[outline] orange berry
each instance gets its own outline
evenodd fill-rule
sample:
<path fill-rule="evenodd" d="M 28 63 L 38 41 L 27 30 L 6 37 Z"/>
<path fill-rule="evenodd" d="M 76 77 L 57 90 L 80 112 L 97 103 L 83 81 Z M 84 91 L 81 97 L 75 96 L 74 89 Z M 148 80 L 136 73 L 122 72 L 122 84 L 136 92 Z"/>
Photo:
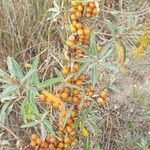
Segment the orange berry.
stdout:
<path fill-rule="evenodd" d="M 71 73 L 76 73 L 78 71 L 74 68 L 72 68 L 71 71 Z"/>
<path fill-rule="evenodd" d="M 68 78 L 66 81 L 67 83 L 71 83 L 73 79 L 72 77 Z M 72 71 L 71 72 L 72 74 Z"/>
<path fill-rule="evenodd" d="M 72 90 L 68 87 L 65 87 L 64 92 L 66 93 L 70 93 L 71 91 Z"/>
<path fill-rule="evenodd" d="M 67 100 L 68 103 L 72 103 L 72 98 L 70 96 Z"/>
<path fill-rule="evenodd" d="M 90 92 L 89 91 L 87 95 L 89 96 L 92 96 L 93 94 L 93 92 L 91 91 Z"/>
<path fill-rule="evenodd" d="M 61 96 L 62 100 L 66 100 L 69 96 L 69 94 L 64 92 L 61 94 Z"/>
<path fill-rule="evenodd" d="M 95 2 L 89 2 L 88 4 L 90 8 L 94 8 L 95 6 Z"/>
<path fill-rule="evenodd" d="M 32 134 L 31 136 L 31 140 L 35 140 L 39 137 L 35 134 Z"/>
<path fill-rule="evenodd" d="M 80 39 L 84 40 L 84 35 L 80 35 L 79 38 Z"/>
<path fill-rule="evenodd" d="M 70 41 L 74 42 L 76 39 L 77 38 L 73 35 L 69 36 L 68 40 L 69 38 L 69 42 Z"/>
<path fill-rule="evenodd" d="M 105 91 L 101 91 L 99 95 L 101 98 L 105 100 L 107 97 L 107 93 Z"/>
<path fill-rule="evenodd" d="M 69 11 L 72 13 L 75 13 L 76 11 L 76 9 L 72 7 Z"/>
<path fill-rule="evenodd" d="M 84 35 L 88 36 L 90 34 L 90 30 L 87 26 L 85 29 L 84 27 Z"/>
<path fill-rule="evenodd" d="M 89 86 L 90 89 L 93 93 L 95 91 L 94 88 L 95 87 Z"/>
<path fill-rule="evenodd" d="M 67 143 L 64 144 L 65 149 L 68 149 L 70 142 L 69 144 Z"/>
<path fill-rule="evenodd" d="M 75 14 L 71 14 L 71 20 L 76 20 L 78 16 L 79 15 L 81 15 L 76 12 Z"/>
<path fill-rule="evenodd" d="M 85 35 L 84 37 L 84 41 L 88 41 L 89 39 L 89 35 Z"/>
<path fill-rule="evenodd" d="M 70 47 L 75 47 L 75 42 L 69 41 L 67 41 L 66 44 Z"/>
<path fill-rule="evenodd" d="M 52 107 L 56 109 L 58 109 L 60 104 L 58 103 L 60 102 L 56 102 L 56 101 L 52 103 Z"/>
<path fill-rule="evenodd" d="M 66 144 L 70 144 L 71 140 L 69 137 L 65 137 L 64 140 L 65 145 Z"/>
<path fill-rule="evenodd" d="M 80 66 L 78 63 L 75 63 L 73 67 L 74 68 L 77 70 L 81 67 Z"/>
<path fill-rule="evenodd" d="M 79 39 L 79 42 L 83 42 L 85 40 L 83 39 Z"/>
<path fill-rule="evenodd" d="M 35 141 L 37 145 L 41 145 L 42 142 L 40 138 L 37 138 Z"/>
<path fill-rule="evenodd" d="M 71 32 L 76 32 L 77 31 L 76 27 L 72 24 L 71 23 L 70 28 Z"/>
<path fill-rule="evenodd" d="M 71 113 L 71 117 L 73 117 L 73 118 L 77 116 L 77 112 L 76 111 L 72 111 Z"/>
<path fill-rule="evenodd" d="M 78 95 L 79 94 L 79 90 L 78 89 L 74 89 L 73 91 L 73 95 Z"/>
<path fill-rule="evenodd" d="M 66 129 L 68 133 L 72 132 L 73 130 L 73 128 L 69 126 L 66 126 Z"/>
<path fill-rule="evenodd" d="M 45 148 L 40 148 L 37 150 L 45 150 Z"/>
<path fill-rule="evenodd" d="M 88 107 L 92 104 L 91 103 L 90 101 L 86 101 L 86 107 Z"/>
<path fill-rule="evenodd" d="M 77 24 L 76 22 L 76 27 L 77 29 L 81 29 L 83 26 L 83 24 L 78 22 Z"/>
<path fill-rule="evenodd" d="M 58 141 L 55 141 L 54 144 L 55 148 L 58 144 Z"/>
<path fill-rule="evenodd" d="M 57 140 L 53 137 L 50 138 L 50 143 L 53 143 Z"/>
<path fill-rule="evenodd" d="M 62 150 L 62 148 L 56 148 L 56 150 Z"/>
<path fill-rule="evenodd" d="M 98 12 L 96 7 L 92 10 L 92 14 L 96 15 Z"/>
<path fill-rule="evenodd" d="M 42 94 L 41 94 L 38 96 L 41 101 L 45 101 L 46 100 L 46 96 Z"/>
<path fill-rule="evenodd" d="M 91 18 L 92 14 L 91 16 L 91 13 L 87 13 L 85 14 L 86 18 Z"/>
<path fill-rule="evenodd" d="M 69 133 L 72 137 L 73 136 L 77 133 L 74 131 L 73 131 Z"/>
<path fill-rule="evenodd" d="M 35 147 L 36 146 L 36 142 L 35 141 L 31 141 L 30 144 L 31 147 Z"/>
<path fill-rule="evenodd" d="M 72 99 L 74 103 L 77 103 L 79 101 L 79 97 L 77 96 L 73 96 Z"/>
<path fill-rule="evenodd" d="M 83 129 L 82 127 L 82 135 L 85 137 L 89 136 L 89 134 L 88 130 L 84 127 Z"/>
<path fill-rule="evenodd" d="M 78 2 L 74 0 L 75 1 L 71 1 L 71 5 L 75 7 L 77 7 L 79 3 Z"/>
<path fill-rule="evenodd" d="M 63 75 L 67 75 L 69 73 L 70 69 L 68 67 L 64 67 L 61 72 L 62 72 Z"/>
<path fill-rule="evenodd" d="M 97 101 L 98 103 L 104 107 L 106 104 L 104 100 L 102 98 L 98 98 Z"/>
<path fill-rule="evenodd" d="M 49 143 L 51 138 L 50 135 L 47 135 L 45 140 L 48 144 Z"/>
<path fill-rule="evenodd" d="M 87 93 L 91 91 L 90 88 L 87 88 L 86 91 Z"/>
<path fill-rule="evenodd" d="M 48 144 L 47 143 L 43 141 L 40 146 L 42 148 L 47 148 L 48 146 Z"/>
<path fill-rule="evenodd" d="M 78 5 L 78 9 L 79 11 L 83 11 L 84 9 L 85 8 L 81 5 Z"/>
<path fill-rule="evenodd" d="M 68 126 L 69 125 L 73 124 L 73 120 L 72 119 L 68 119 L 67 122 Z"/>
<path fill-rule="evenodd" d="M 72 20 L 76 20 L 78 18 L 82 17 L 83 14 L 79 11 L 78 11 L 74 14 L 76 15 L 76 19 L 72 19 Z"/>
<path fill-rule="evenodd" d="M 49 149 L 51 150 L 55 149 L 54 145 L 53 144 L 49 144 Z"/>
<path fill-rule="evenodd" d="M 83 81 L 85 80 L 85 76 L 83 75 L 81 75 L 77 78 Z"/>
<path fill-rule="evenodd" d="M 64 148 L 64 144 L 65 143 L 61 142 L 58 144 L 58 148 L 62 148 L 60 149 Z"/>
<path fill-rule="evenodd" d="M 72 145 L 74 146 L 78 143 L 76 141 L 72 141 L 71 144 Z"/>
<path fill-rule="evenodd" d="M 76 26 L 77 22 L 76 20 L 73 20 L 72 23 L 73 26 Z"/>
<path fill-rule="evenodd" d="M 81 35 L 83 35 L 84 31 L 82 29 L 78 29 L 77 34 L 78 32 L 79 37 Z"/>
<path fill-rule="evenodd" d="M 82 80 L 77 80 L 76 79 L 75 84 L 79 86 L 83 84 Z"/>
<path fill-rule="evenodd" d="M 101 46 L 97 46 L 97 50 L 99 53 L 102 49 L 102 47 Z"/>
<path fill-rule="evenodd" d="M 86 13 L 87 13 L 91 14 L 92 12 L 92 8 L 88 7 L 86 9 Z"/>

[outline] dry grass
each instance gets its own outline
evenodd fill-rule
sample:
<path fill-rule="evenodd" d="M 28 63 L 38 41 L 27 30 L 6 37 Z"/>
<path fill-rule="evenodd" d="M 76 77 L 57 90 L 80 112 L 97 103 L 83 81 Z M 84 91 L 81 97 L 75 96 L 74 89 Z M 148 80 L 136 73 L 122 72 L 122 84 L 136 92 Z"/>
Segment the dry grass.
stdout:
<path fill-rule="evenodd" d="M 89 149 L 92 150 L 95 143 L 100 142 L 101 148 L 103 150 L 150 150 L 150 120 L 149 116 L 150 108 L 150 102 L 146 103 L 144 101 L 150 101 L 149 95 L 147 100 L 144 97 L 140 102 L 141 96 L 144 92 L 150 92 L 150 80 L 149 76 L 150 72 L 149 67 L 141 67 L 140 64 L 149 64 L 149 49 L 147 50 L 142 58 L 136 60 L 132 58 L 133 51 L 137 45 L 137 39 L 145 33 L 141 26 L 150 23 L 150 2 L 147 0 L 125 0 L 111 1 L 107 0 L 105 1 L 100 1 L 100 14 L 94 17 L 89 20 L 85 20 L 85 23 L 90 26 L 96 34 L 98 40 L 98 44 L 103 47 L 110 41 L 115 39 L 116 43 L 122 41 L 126 48 L 127 54 L 127 61 L 125 65 L 126 73 L 123 74 L 111 75 L 112 80 L 115 78 L 113 85 L 109 85 L 110 95 L 110 102 L 104 109 L 100 109 L 95 106 L 93 112 L 99 119 L 96 123 L 99 129 L 98 134 L 93 134 L 90 138 L 91 144 Z M 35 56 L 40 56 L 40 62 L 39 70 L 40 74 L 40 79 L 44 80 L 48 77 L 53 75 L 53 71 L 54 67 L 60 68 L 65 64 L 69 62 L 68 57 L 69 53 L 65 44 L 69 31 L 69 24 L 67 11 L 70 3 L 69 0 L 60 1 L 60 4 L 64 6 L 59 15 L 55 18 L 47 20 L 51 15 L 47 10 L 53 6 L 52 0 L 0 0 L 0 68 L 6 68 L 6 60 L 7 56 L 11 56 L 17 60 L 22 66 L 24 69 L 24 64 L 31 63 Z M 12 111 L 7 117 L 5 126 L 12 131 L 15 135 L 21 139 L 24 139 L 23 147 L 26 147 L 33 129 L 23 129 L 19 127 L 24 123 L 19 112 L 22 101 L 18 101 L 20 102 L 15 104 Z M 16 138 L 6 129 L 2 128 L 0 123 L 0 134 L 3 133 L 2 138 L 0 137 L 0 150 L 12 150 L 16 149 Z M 110 76 L 108 77 L 109 72 L 100 72 L 102 75 L 100 88 L 106 87 L 106 83 L 110 83 Z M 123 30 L 113 35 L 108 27 L 106 20 L 110 20 L 119 30 Z M 74 149 L 82 150 L 83 141 L 82 138 L 79 138 L 79 145 Z M 1 145 L 2 140 L 10 141 L 11 145 L 5 146 Z M 113 55 L 108 61 L 115 63 L 116 57 Z M 150 32 L 150 27 L 146 27 L 146 32 Z M 36 129 L 37 133 L 39 130 L 37 127 Z M 0 101 L 0 105 L 2 108 L 2 104 Z"/>

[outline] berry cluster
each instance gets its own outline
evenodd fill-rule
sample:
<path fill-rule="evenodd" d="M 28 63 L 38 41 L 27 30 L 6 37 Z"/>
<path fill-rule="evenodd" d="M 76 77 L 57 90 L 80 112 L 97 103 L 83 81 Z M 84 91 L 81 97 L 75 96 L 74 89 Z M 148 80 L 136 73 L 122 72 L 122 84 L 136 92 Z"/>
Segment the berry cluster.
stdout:
<path fill-rule="evenodd" d="M 99 94 L 99 96 L 97 100 L 97 102 L 101 105 L 99 106 L 103 106 L 103 108 L 106 104 L 107 93 L 105 91 L 101 91 Z"/>
<path fill-rule="evenodd" d="M 38 135 L 34 134 L 33 133 L 30 139 L 31 140 L 30 144 L 32 148 L 40 150 L 65 150 L 68 144 L 66 143 L 70 142 L 70 139 L 66 138 L 65 137 L 63 141 L 60 137 L 59 139 L 53 137 L 49 135 L 46 136 L 45 140 L 40 139 Z M 74 144 L 74 142 L 71 143 Z"/>
<path fill-rule="evenodd" d="M 78 48 L 76 48 L 76 46 L 77 44 L 88 45 L 89 41 L 90 34 L 91 32 L 89 27 L 82 23 L 82 19 L 84 16 L 88 18 L 92 17 L 92 15 L 96 15 L 98 12 L 96 7 L 95 2 L 90 2 L 86 3 L 84 2 L 80 2 L 76 0 L 75 0 L 71 2 L 72 6 L 70 10 L 70 15 L 71 23 L 70 28 L 71 34 L 68 39 L 66 43 L 68 46 L 71 52 L 75 54 L 73 55 L 77 57 L 81 57 L 83 56 L 83 52 Z"/>

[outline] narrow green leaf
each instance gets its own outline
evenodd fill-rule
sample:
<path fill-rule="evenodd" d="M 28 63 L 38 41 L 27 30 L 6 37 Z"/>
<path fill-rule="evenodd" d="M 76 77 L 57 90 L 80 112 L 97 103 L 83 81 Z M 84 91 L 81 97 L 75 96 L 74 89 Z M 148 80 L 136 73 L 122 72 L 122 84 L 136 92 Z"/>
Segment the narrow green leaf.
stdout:
<path fill-rule="evenodd" d="M 92 69 L 92 86 L 95 87 L 97 80 L 97 78 L 96 67 L 95 65 Z"/>
<path fill-rule="evenodd" d="M 8 86 L 8 87 L 4 89 L 2 93 L 0 93 L 0 98 L 4 98 L 10 96 L 11 96 L 15 93 L 17 93 L 18 89 L 19 88 L 15 85 L 10 86 L 12 85 Z"/>
<path fill-rule="evenodd" d="M 15 96 L 5 96 L 7 97 L 2 97 L 1 100 L 1 102 L 8 101 L 18 98 Z"/>
<path fill-rule="evenodd" d="M 33 84 L 38 85 L 40 83 L 38 75 L 38 68 L 39 58 L 37 55 L 34 60 L 32 65 L 30 66 L 32 66 L 31 69 L 36 71 L 31 75 L 30 83 Z"/>
<path fill-rule="evenodd" d="M 114 44 L 114 42 L 112 41 L 110 42 L 109 42 L 103 47 L 101 52 L 98 57 L 100 58 L 98 59 L 102 59 L 104 56 L 105 58 L 105 56 L 108 52 L 110 48 L 111 50 Z"/>
<path fill-rule="evenodd" d="M 37 71 L 35 69 L 31 70 L 33 69 L 29 70 L 29 72 L 27 72 L 27 73 L 23 79 L 21 81 L 21 83 L 27 82 L 25 81 L 32 78 L 30 77 Z"/>
<path fill-rule="evenodd" d="M 112 35 L 114 36 L 117 30 L 116 26 L 109 20 L 106 20 L 106 24 Z"/>
<path fill-rule="evenodd" d="M 62 73 L 56 68 L 54 68 L 54 70 L 57 76 L 59 77 L 63 77 Z"/>
<path fill-rule="evenodd" d="M 46 130 L 44 126 L 44 123 L 41 123 L 40 125 L 41 135 L 42 139 L 45 139 L 46 135 Z"/>
<path fill-rule="evenodd" d="M 119 72 L 118 71 L 118 69 L 114 66 L 109 63 L 103 63 L 99 62 L 100 65 L 108 69 L 109 69 L 115 73 Z"/>
<path fill-rule="evenodd" d="M 44 123 L 44 125 L 48 132 L 51 134 L 55 137 L 56 137 L 55 131 L 54 130 L 52 126 L 48 120 L 45 120 Z"/>
<path fill-rule="evenodd" d="M 39 56 L 36 56 L 33 61 L 32 66 L 32 68 L 36 70 L 38 67 L 39 60 Z"/>
<path fill-rule="evenodd" d="M 98 131 L 98 129 L 96 125 L 88 120 L 85 121 L 85 122 L 87 126 L 87 127 L 89 130 L 90 131 L 94 134 Z"/>
<path fill-rule="evenodd" d="M 39 122 L 37 121 L 32 121 L 34 122 L 30 122 L 25 124 L 20 127 L 22 128 L 26 128 L 33 127 L 39 124 Z"/>
<path fill-rule="evenodd" d="M 87 137 L 85 141 L 83 146 L 83 150 L 89 150 L 89 138 Z"/>
<path fill-rule="evenodd" d="M 3 125 L 5 122 L 7 111 L 8 107 L 9 109 L 10 102 L 7 102 L 1 107 L 0 112 L 0 121 Z"/>
<path fill-rule="evenodd" d="M 94 61 L 91 59 L 91 58 L 87 57 L 84 58 L 80 58 L 75 61 L 82 63 L 88 63 L 86 62 L 91 63 Z"/>
<path fill-rule="evenodd" d="M 11 57 L 7 57 L 7 66 L 9 71 L 12 78 L 16 78 L 16 77 L 13 66 L 12 59 Z"/>
<path fill-rule="evenodd" d="M 102 61 L 108 57 L 114 52 L 114 48 L 111 48 L 111 49 L 107 51 L 107 53 L 98 61 Z"/>
<path fill-rule="evenodd" d="M 35 96 L 34 89 L 30 88 L 31 89 L 26 91 L 26 92 L 28 100 L 29 103 L 31 107 L 33 112 L 37 115 L 39 115 L 39 112 L 37 106 L 35 102 Z"/>
<path fill-rule="evenodd" d="M 60 83 L 64 82 L 64 78 L 60 77 L 56 77 L 58 78 L 49 79 L 45 81 L 39 85 L 39 89 L 43 89 L 50 86 L 51 85 L 58 83 Z"/>
<path fill-rule="evenodd" d="M 98 54 L 97 45 L 96 41 L 96 37 L 94 33 L 92 33 L 90 37 L 90 42 L 89 51 L 92 56 L 97 56 Z"/>
<path fill-rule="evenodd" d="M 22 69 L 20 65 L 12 58 L 10 59 L 11 61 L 11 65 L 12 63 L 11 67 L 12 65 L 11 71 L 13 74 L 14 75 L 21 81 L 23 78 L 24 77 Z"/>

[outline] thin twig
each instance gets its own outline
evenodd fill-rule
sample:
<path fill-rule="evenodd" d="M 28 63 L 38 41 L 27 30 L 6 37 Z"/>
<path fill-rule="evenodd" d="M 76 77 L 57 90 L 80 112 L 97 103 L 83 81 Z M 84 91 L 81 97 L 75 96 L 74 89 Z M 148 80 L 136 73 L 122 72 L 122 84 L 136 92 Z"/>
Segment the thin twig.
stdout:
<path fill-rule="evenodd" d="M 19 139 L 17 135 L 16 135 L 8 128 L 2 124 L 0 122 L 0 128 L 1 128 L 5 130 L 11 134 L 15 139 Z"/>

